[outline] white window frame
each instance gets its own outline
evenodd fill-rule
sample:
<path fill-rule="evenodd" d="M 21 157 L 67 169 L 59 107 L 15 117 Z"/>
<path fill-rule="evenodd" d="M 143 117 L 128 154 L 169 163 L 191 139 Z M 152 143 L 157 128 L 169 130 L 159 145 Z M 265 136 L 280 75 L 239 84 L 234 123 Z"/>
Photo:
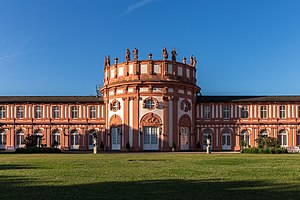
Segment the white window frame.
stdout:
<path fill-rule="evenodd" d="M 5 130 L 4 129 L 0 131 L 0 147 L 5 147 L 7 143 L 7 135 Z"/>
<path fill-rule="evenodd" d="M 4 106 L 0 106 L 0 119 L 2 119 L 6 118 L 6 110 Z"/>
<path fill-rule="evenodd" d="M 17 118 L 19 119 L 23 119 L 24 115 L 24 111 L 23 106 L 18 106 L 17 109 Z"/>
<path fill-rule="evenodd" d="M 204 119 L 210 119 L 211 117 L 211 106 L 204 106 L 203 109 L 203 115 Z"/>
<path fill-rule="evenodd" d="M 59 110 L 59 106 L 54 106 L 53 109 L 53 116 L 51 116 L 55 119 L 57 119 L 61 116 L 58 115 L 60 114 Z"/>
<path fill-rule="evenodd" d="M 259 108 L 261 108 L 260 111 L 261 109 L 261 114 L 260 118 L 265 119 L 267 118 L 267 106 L 264 105 Z"/>
<path fill-rule="evenodd" d="M 72 130 L 70 134 L 70 149 L 79 149 L 80 139 L 79 134 L 77 130 Z"/>
<path fill-rule="evenodd" d="M 24 139 L 25 135 L 24 132 L 21 130 L 20 130 L 16 132 L 16 137 L 15 142 L 16 140 L 16 146 L 19 147 L 26 146 L 24 144 L 25 140 L 24 142 L 25 137 Z M 19 140 L 19 145 L 18 143 Z"/>
<path fill-rule="evenodd" d="M 96 115 L 97 117 L 96 112 L 96 107 L 94 106 L 90 106 L 90 118 L 92 119 L 96 119 Z"/>
<path fill-rule="evenodd" d="M 77 106 L 72 106 L 71 109 L 71 118 L 73 119 L 77 119 L 78 117 L 78 110 Z"/>
<path fill-rule="evenodd" d="M 223 109 L 223 118 L 225 119 L 229 119 L 230 117 L 230 106 L 224 106 Z"/>
<path fill-rule="evenodd" d="M 278 134 L 278 137 L 277 137 L 279 144 L 283 147 L 287 147 L 288 145 L 288 135 L 286 131 L 287 130 L 280 130 Z"/>
<path fill-rule="evenodd" d="M 249 117 L 248 108 L 248 106 L 242 106 L 241 111 L 241 118 L 244 118 L 245 119 Z"/>
<path fill-rule="evenodd" d="M 52 133 L 52 147 L 54 143 L 54 141 L 57 141 L 58 143 L 58 147 L 60 147 L 60 132 L 58 130 L 54 130 Z"/>
<path fill-rule="evenodd" d="M 282 119 L 286 118 L 286 106 L 284 105 L 282 105 L 279 107 L 280 111 L 280 118 Z"/>
<path fill-rule="evenodd" d="M 149 109 L 153 109 L 155 106 L 155 101 L 151 99 L 147 99 L 145 102 L 145 108 Z"/>
<path fill-rule="evenodd" d="M 42 118 L 42 111 L 41 106 L 35 106 L 35 118 L 39 119 Z"/>
<path fill-rule="evenodd" d="M 241 137 L 240 140 L 245 142 L 246 146 L 249 146 L 250 144 L 250 135 L 248 131 L 247 130 L 243 130 L 241 133 Z"/>

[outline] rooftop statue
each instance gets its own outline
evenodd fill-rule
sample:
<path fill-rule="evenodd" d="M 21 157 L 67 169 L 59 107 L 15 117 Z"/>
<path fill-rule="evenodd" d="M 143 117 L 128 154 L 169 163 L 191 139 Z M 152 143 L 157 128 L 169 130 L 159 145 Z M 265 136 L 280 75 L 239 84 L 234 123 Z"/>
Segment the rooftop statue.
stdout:
<path fill-rule="evenodd" d="M 162 51 L 163 55 L 163 59 L 165 62 L 168 58 L 168 55 L 166 47 L 165 49 L 164 47 Z"/>
<path fill-rule="evenodd" d="M 108 66 L 107 65 L 107 57 L 105 55 L 104 60 L 104 67 Z"/>
<path fill-rule="evenodd" d="M 171 53 L 172 55 L 172 61 L 175 62 L 176 62 L 176 58 L 177 54 L 175 48 L 173 48 Z"/>
<path fill-rule="evenodd" d="M 196 67 L 197 61 L 195 56 L 193 59 L 193 66 Z"/>
<path fill-rule="evenodd" d="M 186 57 L 183 57 L 182 60 L 183 64 L 186 64 L 186 59 L 187 61 Z"/>
<path fill-rule="evenodd" d="M 194 55 L 190 56 L 190 65 L 193 66 L 194 60 L 193 56 Z"/>
<path fill-rule="evenodd" d="M 148 60 L 152 60 L 152 54 L 151 51 L 148 55 Z"/>
<path fill-rule="evenodd" d="M 107 60 L 107 64 L 105 65 L 110 66 L 110 55 L 108 55 Z"/>
<path fill-rule="evenodd" d="M 133 51 L 134 55 L 134 60 L 137 61 L 138 59 L 138 49 L 136 47 Z"/>
<path fill-rule="evenodd" d="M 119 64 L 118 63 L 118 57 L 117 57 L 113 60 L 115 61 L 115 65 Z"/>
<path fill-rule="evenodd" d="M 125 58 L 127 62 L 130 61 L 130 50 L 128 49 L 126 49 L 126 54 Z"/>

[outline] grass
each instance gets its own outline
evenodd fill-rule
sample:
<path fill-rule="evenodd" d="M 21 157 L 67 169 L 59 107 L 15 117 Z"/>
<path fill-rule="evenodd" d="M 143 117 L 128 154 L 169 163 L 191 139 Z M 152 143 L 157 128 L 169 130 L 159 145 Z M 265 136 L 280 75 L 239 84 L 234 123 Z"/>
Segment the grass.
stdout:
<path fill-rule="evenodd" d="M 273 199 L 300 199 L 300 155 L 264 155 L 234 154 L 210 154 L 212 155 L 185 153 L 129 153 L 127 154 L 37 154 L 0 154 L 0 199 L 90 199 L 94 198 L 105 199 Z"/>

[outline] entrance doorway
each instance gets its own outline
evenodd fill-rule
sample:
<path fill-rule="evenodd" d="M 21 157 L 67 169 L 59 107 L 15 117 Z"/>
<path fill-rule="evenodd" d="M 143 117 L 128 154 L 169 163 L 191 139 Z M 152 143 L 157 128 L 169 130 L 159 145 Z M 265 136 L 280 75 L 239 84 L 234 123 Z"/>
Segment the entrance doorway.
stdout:
<path fill-rule="evenodd" d="M 120 132 L 121 132 L 119 127 L 112 127 L 111 129 L 112 145 L 112 150 L 120 150 Z"/>

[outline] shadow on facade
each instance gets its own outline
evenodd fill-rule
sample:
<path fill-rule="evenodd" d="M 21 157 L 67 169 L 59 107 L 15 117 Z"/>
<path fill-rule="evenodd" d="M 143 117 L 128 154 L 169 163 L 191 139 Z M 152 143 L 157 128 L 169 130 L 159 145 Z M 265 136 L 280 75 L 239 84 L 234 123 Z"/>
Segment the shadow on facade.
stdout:
<path fill-rule="evenodd" d="M 65 186 L 53 185 L 53 181 L 51 186 L 45 186 L 45 181 L 31 179 L 27 178 L 10 176 L 0 176 L 0 186 L 1 198 L 8 199 L 70 199 L 68 198 L 77 199 L 81 198 L 86 199 L 98 198 L 96 199 L 251 199 L 255 198 L 264 199 L 297 199 L 300 195 L 300 185 L 284 185 L 261 181 L 227 181 L 217 179 L 203 180 L 155 180 L 143 181 L 121 182 L 102 182 L 86 184 L 76 184 Z"/>

